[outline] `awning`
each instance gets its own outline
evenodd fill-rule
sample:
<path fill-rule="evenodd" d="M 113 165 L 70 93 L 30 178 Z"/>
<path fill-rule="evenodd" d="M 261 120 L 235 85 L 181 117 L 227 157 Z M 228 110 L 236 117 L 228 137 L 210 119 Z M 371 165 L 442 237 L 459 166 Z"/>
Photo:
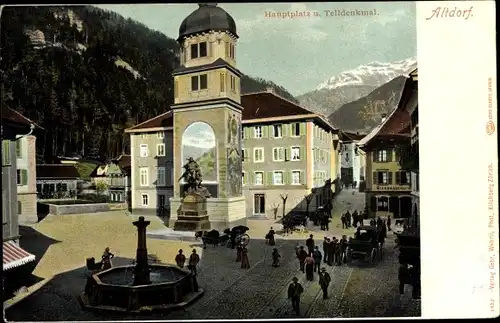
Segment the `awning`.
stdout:
<path fill-rule="evenodd" d="M 11 240 L 9 241 L 3 242 L 3 271 L 8 270 L 25 264 L 31 262 L 35 260 L 35 256 L 29 253 L 23 249 L 15 242 Z"/>

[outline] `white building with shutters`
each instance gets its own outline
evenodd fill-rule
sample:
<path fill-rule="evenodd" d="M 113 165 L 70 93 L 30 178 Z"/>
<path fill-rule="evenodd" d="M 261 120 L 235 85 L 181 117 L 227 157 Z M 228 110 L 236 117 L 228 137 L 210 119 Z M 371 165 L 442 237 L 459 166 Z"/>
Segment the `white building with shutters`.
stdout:
<path fill-rule="evenodd" d="M 17 194 L 18 198 L 17 205 L 17 210 L 20 223 L 36 223 L 38 220 L 37 212 L 36 169 L 36 137 L 32 135 L 21 137 L 15 141 L 16 148 L 17 168 L 16 174 L 17 180 Z"/>

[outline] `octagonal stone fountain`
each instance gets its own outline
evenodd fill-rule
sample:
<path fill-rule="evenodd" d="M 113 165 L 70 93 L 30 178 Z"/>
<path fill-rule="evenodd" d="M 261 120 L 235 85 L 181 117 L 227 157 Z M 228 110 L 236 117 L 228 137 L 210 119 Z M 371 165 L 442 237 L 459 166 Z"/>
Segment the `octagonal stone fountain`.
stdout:
<path fill-rule="evenodd" d="M 138 244 L 135 265 L 113 267 L 92 275 L 88 280 L 85 290 L 79 297 L 84 308 L 122 312 L 146 312 L 158 310 L 167 310 L 186 306 L 202 295 L 204 291 L 199 288 L 195 276 L 189 271 L 175 266 L 156 264 L 148 264 L 146 240 L 146 228 L 150 223 L 141 216 L 138 221 L 133 222 L 138 231 Z"/>

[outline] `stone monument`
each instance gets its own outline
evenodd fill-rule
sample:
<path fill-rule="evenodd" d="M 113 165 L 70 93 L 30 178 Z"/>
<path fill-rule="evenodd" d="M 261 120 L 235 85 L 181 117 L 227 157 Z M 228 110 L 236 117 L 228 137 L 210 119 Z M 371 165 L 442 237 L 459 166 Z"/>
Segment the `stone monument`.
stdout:
<path fill-rule="evenodd" d="M 185 231 L 193 231 L 206 230 L 210 229 L 210 223 L 206 208 L 206 200 L 211 196 L 207 189 L 201 185 L 203 178 L 199 164 L 190 156 L 184 166 L 184 174 L 179 178 L 179 182 L 184 179 L 185 183 L 184 188 L 184 197 L 183 197 L 177 219 L 174 225 L 174 230 Z"/>
<path fill-rule="evenodd" d="M 138 235 L 138 241 L 136 255 L 136 264 L 134 270 L 134 285 L 147 285 L 151 283 L 150 278 L 150 272 L 148 262 L 148 258 L 146 242 L 146 228 L 150 223 L 150 221 L 145 221 L 144 217 L 140 216 L 138 221 L 133 222 L 133 225 L 137 227 Z"/>

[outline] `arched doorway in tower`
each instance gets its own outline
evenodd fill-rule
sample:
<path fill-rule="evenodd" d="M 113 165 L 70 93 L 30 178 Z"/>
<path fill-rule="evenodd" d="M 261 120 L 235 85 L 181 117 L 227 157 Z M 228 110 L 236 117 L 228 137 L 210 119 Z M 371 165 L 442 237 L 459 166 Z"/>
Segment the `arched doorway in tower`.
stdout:
<path fill-rule="evenodd" d="M 400 211 L 401 213 L 401 217 L 408 218 L 410 218 L 412 214 L 412 198 L 408 196 L 402 196 L 404 197 L 400 197 L 400 203 L 401 207 Z"/>

